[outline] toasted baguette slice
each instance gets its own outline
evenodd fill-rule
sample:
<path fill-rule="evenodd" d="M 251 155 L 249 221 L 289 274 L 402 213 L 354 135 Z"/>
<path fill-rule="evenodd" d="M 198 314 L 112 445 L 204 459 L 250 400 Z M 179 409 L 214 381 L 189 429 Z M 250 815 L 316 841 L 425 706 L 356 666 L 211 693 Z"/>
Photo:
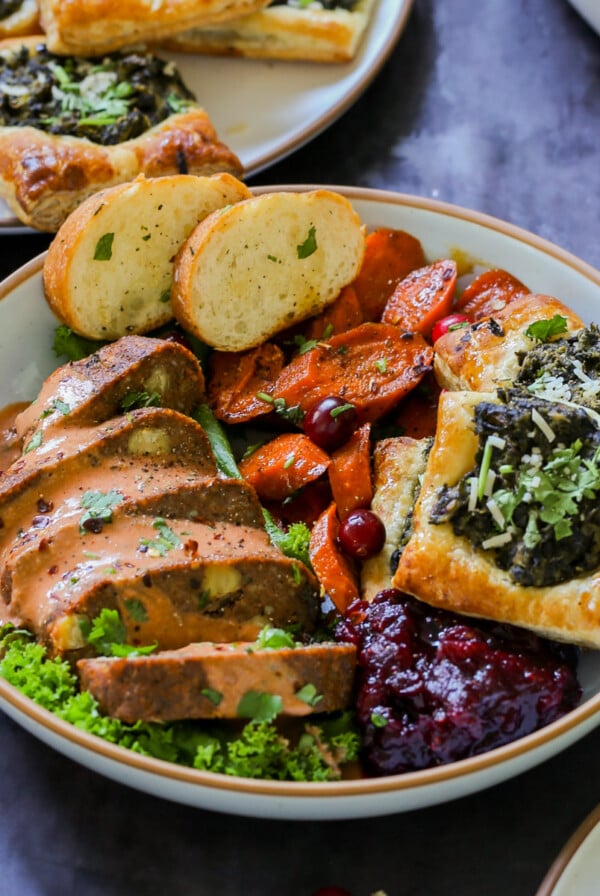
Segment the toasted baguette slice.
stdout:
<path fill-rule="evenodd" d="M 357 0 L 350 9 L 340 7 L 328 9 L 295 5 L 273 5 L 252 14 L 216 25 L 193 28 L 167 39 L 162 45 L 171 51 L 288 60 L 303 60 L 319 62 L 347 62 L 354 58 L 368 23 L 375 0 Z"/>
<path fill-rule="evenodd" d="M 79 660 L 77 665 L 82 689 L 91 691 L 105 713 L 128 722 L 145 721 L 170 721 L 187 718 L 237 718 L 245 716 L 242 700 L 250 691 L 281 697 L 283 715 L 303 716 L 316 712 L 329 712 L 346 708 L 351 701 L 356 655 L 355 645 L 326 643 L 276 649 L 257 649 L 253 643 L 203 643 L 192 643 L 178 650 L 160 652 L 154 655 L 124 658 L 102 657 Z M 312 703 L 302 698 L 302 689 L 312 685 L 319 698 Z"/>
<path fill-rule="evenodd" d="M 224 173 L 205 177 L 178 175 L 147 179 L 141 175 L 131 183 L 121 184 L 96 194 L 81 204 L 65 221 L 50 246 L 44 265 L 44 285 L 47 301 L 57 316 L 74 331 L 88 338 L 110 340 L 132 333 L 144 333 L 168 322 L 172 316 L 169 294 L 173 272 L 173 261 L 180 246 L 199 221 L 214 210 L 246 198 L 250 195 L 246 187 L 231 175 Z"/>
<path fill-rule="evenodd" d="M 172 293 L 173 313 L 184 327 L 211 346 L 224 351 L 241 351 L 257 346 L 273 334 L 322 311 L 357 274 L 364 253 L 364 231 L 357 214 L 347 199 L 331 191 L 320 189 L 303 193 L 284 192 L 266 193 L 208 216 L 192 233 L 176 259 Z"/>

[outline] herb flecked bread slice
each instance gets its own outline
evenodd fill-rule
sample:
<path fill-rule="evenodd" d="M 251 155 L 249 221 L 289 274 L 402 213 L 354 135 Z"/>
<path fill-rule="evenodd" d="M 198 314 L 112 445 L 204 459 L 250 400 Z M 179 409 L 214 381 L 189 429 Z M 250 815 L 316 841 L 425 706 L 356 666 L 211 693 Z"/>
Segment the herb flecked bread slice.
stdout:
<path fill-rule="evenodd" d="M 240 351 L 257 346 L 274 334 L 322 311 L 357 274 L 364 254 L 364 229 L 357 214 L 347 199 L 329 190 L 319 189 L 303 193 L 285 192 L 263 194 L 210 215 L 196 227 L 182 247 L 176 260 L 171 297 L 174 315 L 185 328 L 213 347 L 223 351 Z"/>
<path fill-rule="evenodd" d="M 44 265 L 44 285 L 47 301 L 59 319 L 79 334 L 94 339 L 115 339 L 127 334 L 147 332 L 168 322 L 172 316 L 169 294 L 173 272 L 173 261 L 180 246 L 195 226 L 208 214 L 226 205 L 238 202 L 251 195 L 246 187 L 231 175 L 221 174 L 208 177 L 177 175 L 151 179 L 140 177 L 131 183 L 119 185 L 90 197 L 73 212 L 62 226 L 51 244 Z"/>
<path fill-rule="evenodd" d="M 171 51 L 288 60 L 303 60 L 315 62 L 348 62 L 354 58 L 368 24 L 375 0 L 345 1 L 325 8 L 318 3 L 308 5 L 276 2 L 263 9 L 246 16 L 216 25 L 194 28 L 167 39 L 163 45 Z"/>

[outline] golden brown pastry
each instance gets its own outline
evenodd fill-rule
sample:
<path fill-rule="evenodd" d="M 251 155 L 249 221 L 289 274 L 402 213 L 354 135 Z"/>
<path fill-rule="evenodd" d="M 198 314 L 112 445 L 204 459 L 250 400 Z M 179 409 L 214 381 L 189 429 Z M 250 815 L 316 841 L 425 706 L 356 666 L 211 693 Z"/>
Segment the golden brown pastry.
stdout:
<path fill-rule="evenodd" d="M 208 116 L 184 84 L 173 64 L 146 53 L 123 53 L 105 57 L 101 63 L 79 57 L 57 57 L 33 39 L 5 41 L 0 48 L 0 94 L 12 100 L 0 104 L 0 195 L 24 224 L 54 233 L 72 210 L 88 196 L 108 186 L 132 180 L 141 172 L 149 177 L 181 173 L 208 175 L 219 171 L 240 175 L 243 167 L 235 154 L 220 142 Z"/>
<path fill-rule="evenodd" d="M 380 552 L 363 563 L 360 574 L 361 596 L 370 601 L 382 590 L 392 587 L 392 579 L 400 546 L 409 525 L 410 518 L 419 490 L 419 479 L 425 468 L 430 442 L 429 438 L 418 440 L 405 437 L 395 437 L 377 441 L 373 455 L 374 493 L 371 509 L 377 514 L 385 525 L 386 537 L 384 546 Z"/>
<path fill-rule="evenodd" d="M 174 51 L 288 60 L 304 60 L 320 62 L 347 62 L 354 58 L 370 19 L 375 0 L 357 0 L 353 4 L 348 3 L 329 9 L 317 2 L 307 5 L 287 3 L 272 3 L 266 8 L 252 14 L 216 25 L 197 27 L 169 38 L 164 45 Z"/>
<path fill-rule="evenodd" d="M 159 40 L 173 33 L 198 25 L 216 23 L 251 13 L 266 5 L 266 0 L 40 0 L 40 15 L 42 26 L 47 36 L 48 47 L 54 52 L 64 54 L 98 55 L 142 42 Z"/>
<path fill-rule="evenodd" d="M 535 340 L 528 337 L 526 331 L 529 325 L 539 320 L 549 320 L 558 315 L 565 317 L 567 332 L 573 332 L 583 327 L 583 322 L 575 313 L 558 300 L 550 296 L 528 294 L 508 304 L 491 318 L 486 318 L 468 327 L 452 330 L 435 342 L 434 370 L 437 381 L 442 388 L 453 390 L 493 391 L 500 386 L 511 382 L 517 374 L 520 366 L 519 356 L 535 345 Z"/>
<path fill-rule="evenodd" d="M 14 36 L 35 34 L 41 32 L 38 16 L 38 7 L 37 0 L 15 0 L 15 2 L 7 4 L 6 7 L 8 13 L 0 18 L 0 40 Z"/>
<path fill-rule="evenodd" d="M 599 439 L 597 414 L 521 395 L 503 406 L 494 393 L 448 392 L 441 395 L 437 434 L 430 453 L 414 515 L 414 531 L 401 556 L 393 585 L 428 603 L 457 612 L 519 625 L 548 637 L 600 648 L 600 564 L 594 554 L 594 542 L 586 544 L 590 525 L 597 525 L 596 496 L 600 481 L 590 470 Z M 475 430 L 476 407 L 482 408 L 477 417 L 478 431 L 491 432 L 484 451 Z M 586 476 L 591 497 L 577 497 L 567 482 L 581 490 Z M 510 489 L 505 486 L 513 475 L 523 488 Z M 463 480 L 462 505 L 454 487 Z M 569 515 L 567 496 L 575 502 Z M 582 446 L 578 454 L 575 438 L 581 438 Z"/>

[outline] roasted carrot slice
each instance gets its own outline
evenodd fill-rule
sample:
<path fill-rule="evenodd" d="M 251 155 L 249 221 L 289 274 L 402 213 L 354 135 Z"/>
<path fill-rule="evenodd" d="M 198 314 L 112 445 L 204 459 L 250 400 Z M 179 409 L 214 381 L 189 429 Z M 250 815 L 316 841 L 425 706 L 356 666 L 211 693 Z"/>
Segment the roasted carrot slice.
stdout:
<path fill-rule="evenodd" d="M 379 228 L 368 235 L 365 244 L 365 251 L 360 271 L 353 283 L 365 321 L 379 321 L 387 301 L 392 294 L 397 284 L 413 270 L 424 266 L 426 262 L 422 247 L 418 239 L 402 230 Z"/>
<path fill-rule="evenodd" d="M 437 420 L 437 413 L 439 397 L 441 391 L 432 373 L 428 374 L 421 382 L 399 405 L 394 417 L 395 424 L 400 428 L 402 435 L 416 439 L 431 437 L 435 435 Z"/>
<path fill-rule="evenodd" d="M 330 463 L 328 455 L 312 442 L 306 435 L 299 433 L 292 433 L 279 436 L 260 447 L 248 457 L 240 462 L 239 467 L 241 475 L 252 484 L 261 499 L 276 501 L 284 500 L 309 483 L 316 480 L 325 473 Z"/>
<path fill-rule="evenodd" d="M 449 313 L 453 303 L 457 274 L 457 264 L 451 260 L 440 260 L 414 271 L 400 282 L 389 299 L 382 314 L 382 322 L 393 324 L 406 331 L 418 332 L 428 337 L 435 322 Z"/>
<path fill-rule="evenodd" d="M 338 610 L 343 614 L 352 601 L 360 597 L 357 576 L 351 560 L 342 553 L 338 546 L 339 522 L 335 503 L 332 503 L 329 507 L 319 518 L 312 529 L 309 546 L 309 555 L 312 567 L 323 589 Z"/>
<path fill-rule="evenodd" d="M 216 417 L 225 423 L 241 423 L 272 411 L 272 405 L 259 398 L 260 394 L 269 394 L 283 366 L 284 358 L 281 349 L 272 343 L 267 342 L 256 348 L 243 353 L 215 352 L 211 355 L 207 388 L 209 401 Z"/>
<path fill-rule="evenodd" d="M 476 277 L 464 290 L 457 303 L 457 309 L 464 313 L 474 322 L 486 317 L 492 316 L 503 308 L 513 300 L 531 292 L 524 284 L 511 274 L 502 269 L 494 269 L 485 272 Z"/>
<path fill-rule="evenodd" d="M 328 474 L 334 499 L 341 520 L 355 508 L 369 508 L 373 495 L 370 454 L 370 437 L 371 423 L 366 423 L 357 429 L 346 443 L 332 454 Z"/>
<path fill-rule="evenodd" d="M 297 406 L 306 413 L 317 401 L 336 394 L 355 406 L 361 423 L 378 419 L 392 409 L 420 380 L 431 367 L 433 354 L 431 348 L 419 334 L 402 333 L 397 327 L 386 324 L 365 323 L 349 331 L 317 344 L 314 348 L 296 357 L 284 367 L 274 388 L 273 395 L 283 400 L 289 408 Z"/>
<path fill-rule="evenodd" d="M 337 299 L 321 314 L 309 321 L 304 333 L 306 340 L 321 339 L 327 339 L 334 335 L 345 332 L 363 323 L 363 313 L 355 290 L 352 285 L 348 285 L 341 290 Z"/>

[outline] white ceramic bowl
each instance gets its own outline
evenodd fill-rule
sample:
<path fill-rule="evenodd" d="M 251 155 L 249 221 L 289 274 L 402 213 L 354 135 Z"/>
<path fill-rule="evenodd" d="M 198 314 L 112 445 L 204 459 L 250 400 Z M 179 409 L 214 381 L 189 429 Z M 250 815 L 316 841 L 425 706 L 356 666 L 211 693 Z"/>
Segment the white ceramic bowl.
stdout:
<path fill-rule="evenodd" d="M 325 784 L 291 783 L 240 779 L 197 771 L 138 755 L 77 730 L 37 706 L 0 679 L 0 707 L 19 724 L 53 748 L 97 772 L 142 791 L 193 806 L 242 815 L 292 819 L 326 819 L 376 816 L 428 806 L 472 793 L 517 775 L 558 753 L 592 730 L 600 721 L 600 652 L 588 652 L 581 657 L 580 676 L 584 693 L 580 706 L 557 722 L 514 743 L 473 758 L 434 769 L 376 779 L 351 780 Z M 600 272 L 548 242 L 505 223 L 477 213 L 425 199 L 385 192 L 334 187 L 351 199 L 367 227 L 384 226 L 404 229 L 419 237 L 429 258 L 444 257 L 459 250 L 484 266 L 506 268 L 535 291 L 554 295 L 573 307 L 586 321 L 600 320 Z M 57 365 L 51 351 L 52 332 L 56 322 L 43 300 L 40 256 L 0 284 L 0 404 L 32 398 L 43 378 Z"/>

